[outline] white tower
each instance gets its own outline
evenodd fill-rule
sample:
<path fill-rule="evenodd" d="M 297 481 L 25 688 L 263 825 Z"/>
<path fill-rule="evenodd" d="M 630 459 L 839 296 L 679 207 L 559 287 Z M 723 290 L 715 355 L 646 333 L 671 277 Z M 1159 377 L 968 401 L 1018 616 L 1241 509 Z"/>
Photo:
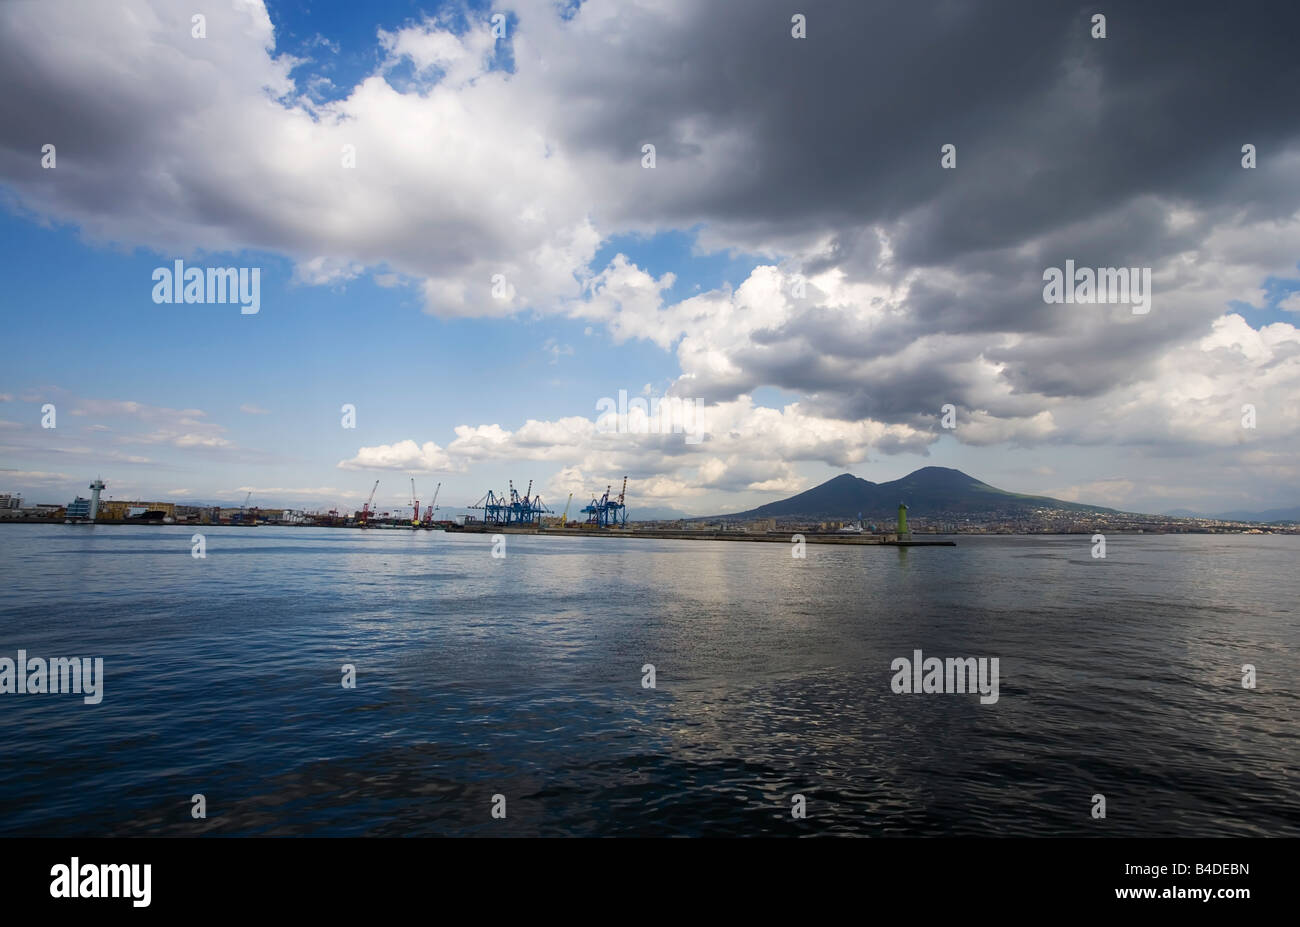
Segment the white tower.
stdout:
<path fill-rule="evenodd" d="M 97 515 L 101 490 L 106 489 L 106 484 L 98 478 L 88 486 L 92 492 L 88 516 L 91 521 L 94 521 Z"/>

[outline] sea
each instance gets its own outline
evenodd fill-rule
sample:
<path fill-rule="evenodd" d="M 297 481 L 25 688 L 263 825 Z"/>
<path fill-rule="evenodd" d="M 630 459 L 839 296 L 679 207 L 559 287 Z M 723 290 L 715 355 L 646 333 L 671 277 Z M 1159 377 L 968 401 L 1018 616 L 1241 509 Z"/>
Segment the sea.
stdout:
<path fill-rule="evenodd" d="M 102 699 L 92 705 L 79 693 L 0 691 L 0 835 L 633 836 L 1300 836 L 1300 536 L 1110 535 L 1102 559 L 1088 536 L 958 536 L 954 547 L 837 546 L 772 543 L 504 535 L 369 529 L 0 525 L 0 659 L 102 658 Z M 899 691 L 897 665 L 921 657 L 998 660 L 996 702 L 969 691 Z"/>

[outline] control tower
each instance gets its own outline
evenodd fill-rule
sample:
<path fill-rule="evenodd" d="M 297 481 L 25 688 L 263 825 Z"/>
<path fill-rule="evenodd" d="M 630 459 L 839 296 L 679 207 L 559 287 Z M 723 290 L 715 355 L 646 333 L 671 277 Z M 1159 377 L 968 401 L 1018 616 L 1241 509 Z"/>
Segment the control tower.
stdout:
<path fill-rule="evenodd" d="M 106 484 L 99 477 L 90 484 L 89 488 L 92 492 L 89 509 L 88 518 L 92 521 L 96 519 L 100 498 L 100 492 L 106 488 Z"/>

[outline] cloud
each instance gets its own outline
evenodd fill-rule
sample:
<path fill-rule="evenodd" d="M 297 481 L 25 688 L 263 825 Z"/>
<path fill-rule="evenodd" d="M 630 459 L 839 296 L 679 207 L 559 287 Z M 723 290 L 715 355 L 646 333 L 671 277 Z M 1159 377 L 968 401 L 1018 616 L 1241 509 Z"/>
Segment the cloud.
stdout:
<path fill-rule="evenodd" d="M 189 432 L 181 433 L 170 431 L 159 431 L 148 434 L 139 435 L 123 440 L 135 443 L 153 444 L 165 443 L 178 448 L 224 448 L 233 447 L 232 442 L 215 435 Z"/>
<path fill-rule="evenodd" d="M 404 440 L 394 444 L 360 448 L 356 457 L 338 463 L 339 469 L 354 470 L 391 470 L 425 472 L 444 471 L 454 469 L 450 458 L 435 442 L 425 442 L 422 446 L 411 440 Z"/>
<path fill-rule="evenodd" d="M 683 0 L 630 4 L 590 0 L 562 15 L 551 0 L 518 0 L 509 40 L 494 43 L 484 14 L 469 13 L 465 29 L 435 17 L 377 33 L 375 70 L 325 103 L 279 45 L 264 5 L 250 1 L 209 11 L 209 41 L 190 40 L 187 13 L 163 1 L 117 5 L 5 4 L 0 16 L 0 179 L 21 207 L 44 219 L 76 223 L 92 241 L 148 246 L 162 253 L 256 249 L 289 256 L 304 285 L 338 285 L 365 273 L 423 294 L 426 311 L 445 316 L 505 316 L 527 309 L 603 326 L 617 343 L 639 338 L 674 354 L 681 371 L 670 392 L 704 399 L 723 422 L 694 450 L 652 435 L 614 443 L 584 418 L 459 426 L 447 448 L 412 440 L 362 449 L 341 468 L 435 470 L 487 459 L 547 460 L 591 475 L 637 468 L 645 485 L 680 494 L 796 484 L 783 460 L 846 466 L 874 453 L 923 452 L 938 438 L 940 408 L 957 407 L 956 441 L 972 445 L 1133 446 L 1168 455 L 1203 448 L 1233 450 L 1247 473 L 1295 444 L 1298 330 L 1281 322 L 1256 329 L 1226 307 L 1256 297 L 1265 279 L 1293 277 L 1300 236 L 1300 124 L 1276 116 L 1300 105 L 1300 62 L 1291 46 L 1300 6 L 1271 8 L 1269 26 L 1200 0 L 1135 4 L 1102 42 L 1088 37 L 1088 11 L 1073 3 L 1007 0 L 995 15 L 975 5 L 825 3 L 809 13 L 809 39 L 790 38 L 788 6 L 761 0 L 718 12 Z M 640 267 L 620 253 L 600 268 L 591 262 L 611 236 L 692 229 L 698 249 L 759 256 L 740 283 L 673 302 L 676 276 Z M 1070 260 L 1087 267 L 1151 267 L 1156 285 L 1151 313 L 1135 317 L 1125 306 L 1044 304 L 1041 272 Z M 133 415 L 152 424 L 143 442 L 219 450 L 231 445 L 199 410 L 140 410 L 121 406 L 92 413 Z M 768 386 L 800 397 L 781 411 L 754 407 L 751 397 Z M 33 153 L 46 138 L 60 143 L 60 170 L 43 171 Z M 940 168 L 940 144 L 957 145 L 957 169 Z M 1258 429 L 1240 428 L 1242 403 L 1259 409 Z M 1242 143 L 1258 146 L 1259 167 L 1241 168 Z M 640 167 L 644 143 L 656 145 L 656 168 Z M 355 147 L 355 167 L 344 167 L 343 146 Z M 551 341 L 552 362 L 570 346 Z"/>
<path fill-rule="evenodd" d="M 241 412 L 252 415 L 266 415 L 270 414 L 269 410 L 264 409 L 254 404 L 243 404 L 239 407 Z"/>
<path fill-rule="evenodd" d="M 90 399 L 78 399 L 70 413 L 75 416 L 116 417 L 131 417 L 146 421 L 161 421 L 182 423 L 203 417 L 205 413 L 198 409 L 184 409 L 180 410 L 155 406 L 133 401 Z"/>
<path fill-rule="evenodd" d="M 150 458 L 100 446 L 66 444 L 58 436 L 59 430 L 48 431 L 29 425 L 21 425 L 11 431 L 18 434 L 15 438 L 7 438 L 0 446 L 0 452 L 13 456 L 22 455 L 67 455 L 77 458 L 93 458 L 97 461 L 142 465 L 156 463 Z"/>
<path fill-rule="evenodd" d="M 543 344 L 542 351 L 551 355 L 550 365 L 558 364 L 560 356 L 571 356 L 575 354 L 574 349 L 571 345 L 565 344 L 559 344 L 555 338 L 549 338 Z"/>
<path fill-rule="evenodd" d="M 233 449 L 234 443 L 223 437 L 224 427 L 206 420 L 206 413 L 198 408 L 176 409 L 126 400 L 76 399 L 70 412 L 72 416 L 102 419 L 124 419 L 141 423 L 151 427 L 149 431 L 120 433 L 114 440 L 120 444 L 168 445 L 180 449 Z M 98 421 L 89 430 L 111 430 Z"/>
<path fill-rule="evenodd" d="M 339 464 L 343 469 L 462 470 L 486 461 L 530 461 L 559 465 L 559 474 L 548 486 L 551 493 L 574 491 L 590 482 L 611 482 L 626 474 L 636 481 L 638 496 L 669 504 L 698 500 L 712 492 L 781 492 L 804 483 L 791 464 L 803 460 L 843 468 L 868 460 L 871 448 L 923 452 L 935 437 L 913 428 L 867 421 L 847 422 L 808 414 L 796 403 L 779 410 L 755 405 L 749 396 L 707 407 L 697 421 L 683 422 L 699 443 L 687 444 L 685 432 L 655 433 L 643 412 L 630 411 L 625 431 L 579 416 L 550 421 L 528 420 L 512 432 L 497 424 L 456 426 L 455 436 L 444 451 L 430 441 L 421 446 L 412 440 L 360 449 L 355 457 Z"/>
<path fill-rule="evenodd" d="M 1132 495 L 1135 485 L 1131 480 L 1119 478 L 1091 481 L 1085 484 L 1067 486 L 1054 489 L 1044 494 L 1060 500 L 1111 507 L 1121 507 Z M 1148 492 L 1152 487 L 1144 487 Z"/>
<path fill-rule="evenodd" d="M 1209 238 L 1196 271 L 1163 266 L 1156 277 L 1171 280 L 1152 316 L 1134 316 L 1128 307 L 1103 305 L 1049 306 L 1041 301 L 1041 276 L 1035 283 L 1034 309 L 1058 315 L 1042 332 L 1009 326 L 1005 331 L 918 330 L 911 309 L 918 280 L 906 280 L 896 286 L 853 282 L 837 269 L 807 279 L 803 296 L 794 296 L 796 277 L 772 265 L 760 266 L 735 290 L 714 291 L 666 305 L 650 277 L 619 258 L 610 265 L 642 298 L 619 300 L 617 327 L 665 345 L 673 344 L 682 373 L 669 392 L 727 403 L 767 385 L 804 395 L 800 409 L 821 418 L 901 425 L 937 438 L 942 407 L 951 403 L 957 410 L 956 440 L 970 445 L 1140 443 L 1187 446 L 1241 443 L 1241 403 L 1272 409 L 1266 440 L 1294 440 L 1300 436 L 1295 396 L 1300 390 L 1300 328 L 1281 322 L 1257 329 L 1221 307 L 1251 289 L 1259 271 L 1242 267 L 1228 272 L 1223 254 L 1234 247 L 1239 233 L 1222 228 Z M 1291 235 L 1300 254 L 1300 224 L 1255 230 L 1254 235 Z M 918 447 L 914 435 L 906 445 L 878 444 L 881 453 Z"/>
<path fill-rule="evenodd" d="M 363 265 L 357 262 L 323 256 L 319 256 L 300 262 L 295 266 L 295 279 L 299 282 L 314 286 L 338 284 L 354 279 L 361 275 L 365 269 Z"/>
<path fill-rule="evenodd" d="M 300 61 L 278 52 L 272 22 L 260 1 L 207 10 L 209 39 L 192 40 L 188 13 L 163 0 L 136 0 L 123 7 L 48 8 L 21 4 L 0 6 L 0 76 L 13 82 L 14 95 L 1 105 L 0 176 L 30 211 L 78 224 L 93 241 L 141 245 L 163 254 L 252 249 L 277 252 L 293 258 L 299 282 L 328 285 L 351 279 L 369 267 L 417 280 L 432 312 L 444 315 L 503 315 L 579 293 L 578 277 L 601 239 L 589 219 L 594 206 L 584 176 L 547 125 L 565 100 L 491 67 L 495 45 L 485 13 L 460 35 L 433 19 L 377 37 L 385 57 L 378 70 L 337 99 L 319 103 L 289 75 Z M 56 140 L 70 170 L 55 177 L 26 152 L 46 139 Z M 406 61 L 417 69 L 413 81 L 390 80 L 389 71 Z M 491 279 L 502 274 L 514 298 L 494 299 Z M 184 112 L 186 131 L 176 131 L 175 114 Z M 345 166 L 345 150 L 355 155 L 355 166 Z"/>
<path fill-rule="evenodd" d="M 304 497 L 311 500 L 322 499 L 347 499 L 360 498 L 361 494 L 354 490 L 346 490 L 328 486 L 316 487 L 284 487 L 274 486 L 270 487 L 240 486 L 235 489 L 223 491 L 225 495 L 238 495 L 241 499 L 250 492 L 254 498 L 279 496 Z"/>
<path fill-rule="evenodd" d="M 304 43 L 307 47 L 312 48 L 320 47 L 325 49 L 336 56 L 340 51 L 340 47 L 338 43 L 332 41 L 320 33 L 318 33 Z"/>
<path fill-rule="evenodd" d="M 30 483 L 63 483 L 75 480 L 74 476 L 60 472 L 34 471 L 7 469 L 0 470 L 9 480 Z"/>
<path fill-rule="evenodd" d="M 34 424 L 22 425 L 13 430 L 21 435 L 4 446 L 8 453 L 68 454 L 132 464 L 153 464 L 152 458 L 120 450 L 121 446 L 136 445 L 166 446 L 180 450 L 229 452 L 237 446 L 223 436 L 225 427 L 207 420 L 206 412 L 197 408 L 177 409 L 128 400 L 78 398 L 58 389 L 58 409 L 77 420 L 100 419 L 81 426 L 81 431 L 91 444 L 82 445 L 65 443 L 66 428 L 62 425 L 56 429 L 46 430 Z M 98 436 L 108 432 L 114 436 L 106 442 Z M 118 427 L 106 426 L 102 420 L 113 421 Z"/>

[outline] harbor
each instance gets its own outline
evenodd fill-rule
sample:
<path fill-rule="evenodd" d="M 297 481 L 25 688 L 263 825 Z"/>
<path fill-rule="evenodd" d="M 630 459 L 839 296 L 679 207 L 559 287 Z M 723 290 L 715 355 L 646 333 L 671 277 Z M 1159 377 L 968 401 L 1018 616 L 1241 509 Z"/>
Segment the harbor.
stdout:
<path fill-rule="evenodd" d="M 409 501 L 375 505 L 380 479 L 352 497 L 365 500 L 359 509 L 349 502 L 321 500 L 316 507 L 268 507 L 254 498 L 262 490 L 238 489 L 244 500 L 238 505 L 103 496 L 108 484 L 99 477 L 89 483 L 90 494 L 62 504 L 52 501 L 27 505 L 17 492 L 0 492 L 0 524 L 184 525 L 203 529 L 221 527 L 292 527 L 483 532 L 567 536 L 654 537 L 663 539 L 787 542 L 798 534 L 809 543 L 890 546 L 949 546 L 954 542 L 919 539 L 994 534 L 1300 534 L 1300 521 L 1293 512 L 1279 510 L 1272 521 L 1232 516 L 1164 516 L 1095 508 L 1045 497 L 1004 492 L 954 470 L 927 468 L 888 484 L 875 484 L 844 474 L 793 497 L 743 512 L 705 516 L 665 515 L 661 499 L 652 498 L 638 519 L 631 518 L 626 475 L 617 494 L 609 483 L 603 491 L 570 492 L 563 506 L 548 507 L 529 481 L 521 491 L 509 480 L 504 491 L 489 489 L 471 504 L 439 506 L 444 484 L 438 482 L 428 503 L 422 506 L 414 477 L 403 477 L 403 497 L 409 483 Z M 909 517 L 913 505 L 919 515 L 914 525 Z"/>
<path fill-rule="evenodd" d="M 78 497 L 66 506 L 41 506 L 38 518 L 47 522 L 82 525 L 191 525 L 197 527 L 235 526 L 240 527 L 277 526 L 343 528 L 370 530 L 421 530 L 469 533 L 540 535 L 558 537 L 644 538 L 675 540 L 829 544 L 859 546 L 956 546 L 952 540 L 912 540 L 905 502 L 898 503 L 897 522 L 892 532 L 863 524 L 861 512 L 854 523 L 825 522 L 777 524 L 776 520 L 681 519 L 673 523 L 629 521 L 626 476 L 616 497 L 610 484 L 578 511 L 576 520 L 569 521 L 574 496 L 571 492 L 559 517 L 534 493 L 531 479 L 522 493 L 509 480 L 506 493 L 489 490 L 467 509 L 471 513 L 448 519 L 435 518 L 442 483 L 436 485 L 432 500 L 422 511 L 414 478 L 410 478 L 410 515 L 374 510 L 374 500 L 381 481 L 376 479 L 362 508 L 349 515 L 334 508 L 325 513 L 251 507 L 251 490 L 240 507 L 188 506 L 165 502 L 102 500 L 101 495 L 108 486 L 99 476 L 89 484 L 90 497 Z"/>

